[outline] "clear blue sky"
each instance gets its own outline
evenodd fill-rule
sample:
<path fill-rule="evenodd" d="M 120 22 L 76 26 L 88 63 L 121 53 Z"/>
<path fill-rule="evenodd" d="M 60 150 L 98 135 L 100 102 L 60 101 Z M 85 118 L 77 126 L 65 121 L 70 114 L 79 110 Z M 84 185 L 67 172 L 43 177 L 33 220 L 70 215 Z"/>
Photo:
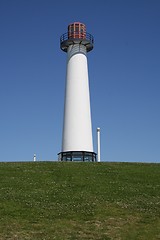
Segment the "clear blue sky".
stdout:
<path fill-rule="evenodd" d="M 101 127 L 101 157 L 103 161 L 125 161 L 160 162 L 160 0 L 116 0 L 82 1 L 24 0 L 0 0 L 0 161 L 21 161 L 32 160 L 34 152 L 39 160 L 57 160 L 57 154 L 61 149 L 63 114 L 64 95 L 66 64 L 66 54 L 60 50 L 59 43 L 60 35 L 66 32 L 68 24 L 75 21 L 79 21 L 85 23 L 87 27 L 87 32 L 91 33 L 95 39 L 94 49 L 88 55 L 92 118 L 94 146 L 96 152 L 96 128 Z"/>

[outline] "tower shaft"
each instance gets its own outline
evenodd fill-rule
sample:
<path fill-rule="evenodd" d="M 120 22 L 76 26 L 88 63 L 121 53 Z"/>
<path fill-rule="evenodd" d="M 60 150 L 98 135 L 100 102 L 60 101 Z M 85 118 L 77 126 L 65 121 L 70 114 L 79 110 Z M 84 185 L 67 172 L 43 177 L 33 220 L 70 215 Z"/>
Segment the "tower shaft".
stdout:
<path fill-rule="evenodd" d="M 86 53 L 86 47 L 80 44 L 76 44 L 68 47 L 67 56 L 67 67 L 65 97 L 64 118 L 63 133 L 62 148 L 62 152 L 71 151 L 84 151 L 93 152 L 92 131 L 90 103 L 89 85 L 88 78 L 88 69 Z"/>

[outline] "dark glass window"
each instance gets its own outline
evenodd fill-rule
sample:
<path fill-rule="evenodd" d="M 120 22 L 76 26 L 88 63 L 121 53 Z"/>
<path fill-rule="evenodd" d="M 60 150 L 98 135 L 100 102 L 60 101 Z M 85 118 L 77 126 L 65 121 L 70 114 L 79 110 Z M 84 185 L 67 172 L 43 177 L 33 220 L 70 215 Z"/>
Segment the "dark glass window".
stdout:
<path fill-rule="evenodd" d="M 96 161 L 96 154 L 91 152 L 79 151 L 75 152 L 77 151 L 73 152 L 75 151 L 71 152 L 73 151 L 69 152 L 63 152 L 59 154 L 59 160 L 64 161 L 88 161 L 86 162 Z"/>

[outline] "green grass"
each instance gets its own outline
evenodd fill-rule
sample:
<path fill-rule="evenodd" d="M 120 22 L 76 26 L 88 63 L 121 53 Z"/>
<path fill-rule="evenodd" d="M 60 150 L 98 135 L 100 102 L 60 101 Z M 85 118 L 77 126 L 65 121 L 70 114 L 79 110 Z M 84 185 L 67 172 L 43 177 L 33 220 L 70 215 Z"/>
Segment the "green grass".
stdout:
<path fill-rule="evenodd" d="M 113 240 L 153 240 L 160 239 L 160 164 L 120 163 L 105 163 L 43 162 L 17 163 L 0 163 L 0 240 L 49 240 L 65 240 L 69 239 L 76 240 L 80 239 Z"/>

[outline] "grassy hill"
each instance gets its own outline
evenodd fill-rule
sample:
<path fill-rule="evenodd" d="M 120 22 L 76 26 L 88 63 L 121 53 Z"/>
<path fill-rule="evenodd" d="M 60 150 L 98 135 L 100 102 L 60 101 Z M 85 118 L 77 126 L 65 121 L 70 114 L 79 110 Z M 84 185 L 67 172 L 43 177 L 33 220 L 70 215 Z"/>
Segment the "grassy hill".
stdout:
<path fill-rule="evenodd" d="M 117 163 L 108 163 L 42 162 L 17 163 L 0 163 L 0 240 L 49 240 L 85 239 L 108 240 L 138 240 L 152 240 L 160 239 L 160 164 Z"/>

